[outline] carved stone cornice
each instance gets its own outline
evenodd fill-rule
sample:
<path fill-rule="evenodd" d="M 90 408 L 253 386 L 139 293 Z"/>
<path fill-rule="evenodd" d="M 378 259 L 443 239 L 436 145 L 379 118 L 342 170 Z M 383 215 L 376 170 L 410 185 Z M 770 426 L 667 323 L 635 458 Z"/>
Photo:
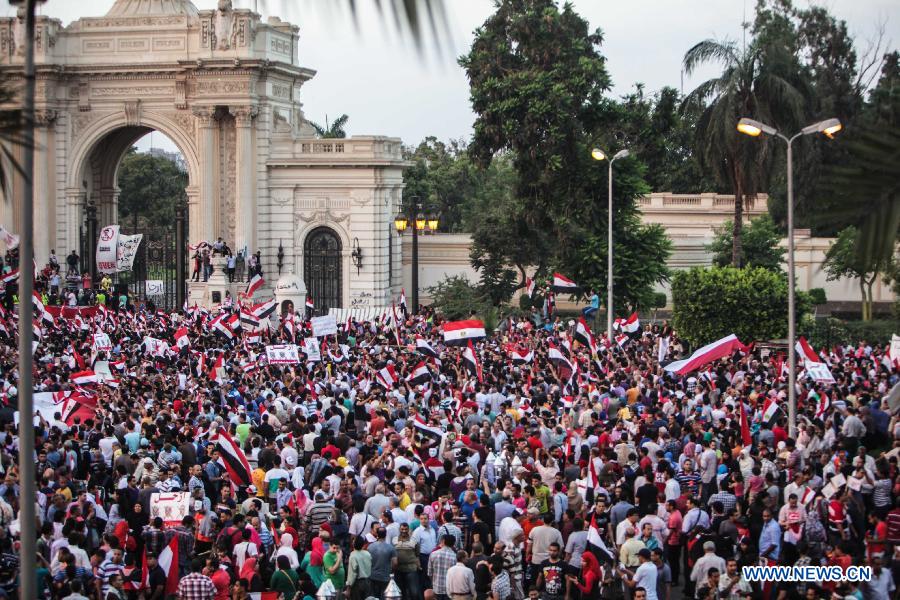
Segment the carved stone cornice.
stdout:
<path fill-rule="evenodd" d="M 54 109 L 40 109 L 35 111 L 34 118 L 35 125 L 42 126 L 47 126 L 52 124 L 58 119 L 58 111 Z"/>

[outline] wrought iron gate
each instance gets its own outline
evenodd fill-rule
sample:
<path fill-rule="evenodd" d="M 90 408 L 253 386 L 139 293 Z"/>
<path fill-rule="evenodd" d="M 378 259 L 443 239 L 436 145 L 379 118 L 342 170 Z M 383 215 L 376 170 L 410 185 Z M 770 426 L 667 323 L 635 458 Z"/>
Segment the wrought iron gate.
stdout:
<path fill-rule="evenodd" d="M 159 308 L 168 311 L 180 309 L 176 304 L 176 274 L 177 256 L 175 227 L 162 229 L 140 229 L 136 231 L 122 228 L 121 233 L 128 235 L 141 232 L 144 236 L 139 247 L 130 273 L 119 273 L 118 278 L 119 282 L 128 284 L 130 295 L 137 300 L 144 301 L 150 300 Z"/>
<path fill-rule="evenodd" d="M 304 242 L 304 278 L 308 293 L 312 297 L 316 314 L 326 314 L 330 308 L 342 308 L 342 246 L 339 238 L 333 230 L 327 227 L 318 227 L 309 233 Z"/>

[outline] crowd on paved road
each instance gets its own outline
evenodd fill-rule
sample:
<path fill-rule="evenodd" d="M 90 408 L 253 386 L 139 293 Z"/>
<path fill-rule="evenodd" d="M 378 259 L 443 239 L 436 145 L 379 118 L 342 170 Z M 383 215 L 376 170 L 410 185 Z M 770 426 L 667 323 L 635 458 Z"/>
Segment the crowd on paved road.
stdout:
<path fill-rule="evenodd" d="M 270 364 L 266 346 L 298 343 L 314 334 L 302 315 L 276 318 L 274 301 L 210 311 L 195 307 L 170 315 L 130 304 L 59 309 L 43 305 L 38 292 L 35 328 L 35 448 L 19 448 L 14 313 L 0 308 L 0 424 L 0 574 L 5 595 L 13 597 L 19 576 L 17 550 L 22 531 L 37 531 L 39 598 L 68 600 L 314 598 L 320 590 L 357 600 L 400 593 L 407 599 L 496 600 L 596 598 L 638 600 L 778 598 L 884 600 L 894 597 L 900 542 L 899 422 L 887 399 L 899 376 L 886 348 L 867 344 L 817 349 L 836 383 L 819 384 L 797 373 L 798 431 L 792 439 L 787 430 L 787 379 L 782 355 L 757 345 L 691 373 L 672 375 L 663 365 L 688 353 L 666 322 L 641 327 L 611 345 L 598 334 L 595 347 L 577 342 L 572 321 L 549 314 L 506 318 L 489 334 L 445 343 L 446 323 L 426 309 L 414 316 L 401 307 L 375 322 L 338 322 L 337 334 L 318 338 L 320 360 L 311 363 L 303 343 L 295 364 Z M 873 566 L 868 582 L 750 582 L 742 576 L 742 567 L 760 565 L 863 565 Z M 33 453 L 39 491 L 34 529 L 19 522 L 18 465 L 19 452 Z M 158 514 L 159 502 L 180 491 L 189 494 L 187 513 L 174 523 Z"/>

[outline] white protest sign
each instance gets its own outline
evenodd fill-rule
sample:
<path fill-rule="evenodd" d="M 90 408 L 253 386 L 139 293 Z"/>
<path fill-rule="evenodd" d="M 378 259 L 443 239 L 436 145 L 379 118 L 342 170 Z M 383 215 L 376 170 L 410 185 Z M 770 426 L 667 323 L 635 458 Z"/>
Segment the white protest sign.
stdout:
<path fill-rule="evenodd" d="M 98 381 L 102 383 L 108 381 L 114 380 L 116 379 L 111 372 L 109 362 L 104 360 L 99 360 L 94 363 L 93 369 L 97 377 Z"/>
<path fill-rule="evenodd" d="M 312 332 L 315 337 L 320 337 L 337 334 L 337 326 L 335 316 L 330 314 L 318 317 L 313 317 L 311 320 Z"/>
<path fill-rule="evenodd" d="M 19 243 L 19 236 L 10 232 L 2 225 L 0 225 L 0 240 L 6 245 L 8 250 L 12 250 L 18 247 Z"/>
<path fill-rule="evenodd" d="M 286 344 L 284 345 L 270 345 L 266 346 L 266 355 L 269 364 L 298 364 L 300 361 L 298 347 L 294 344 Z"/>
<path fill-rule="evenodd" d="M 96 250 L 96 258 L 97 270 L 101 273 L 106 274 L 115 273 L 117 264 L 117 248 L 119 233 L 119 225 L 110 225 L 103 228 L 100 232 Z"/>
<path fill-rule="evenodd" d="M 123 235 L 119 234 L 116 248 L 116 271 L 123 272 L 131 271 L 135 257 L 143 236 L 143 234 L 129 235 Z"/>
<path fill-rule="evenodd" d="M 165 288 L 163 280 L 147 280 L 145 283 L 145 295 L 148 297 L 165 295 Z"/>
<path fill-rule="evenodd" d="M 111 341 L 107 333 L 99 332 L 93 334 L 93 347 L 96 352 L 106 351 L 110 351 L 112 347 Z"/>
<path fill-rule="evenodd" d="M 317 362 L 321 361 L 321 354 L 317 338 L 304 338 L 304 352 L 307 354 L 309 362 Z"/>
<path fill-rule="evenodd" d="M 890 358 L 892 362 L 900 359 L 900 336 L 896 334 L 892 335 L 890 351 Z"/>
<path fill-rule="evenodd" d="M 824 383 L 834 383 L 835 379 L 828 368 L 824 363 L 813 363 L 807 362 L 806 369 L 808 376 L 812 378 L 814 381 Z"/>
<path fill-rule="evenodd" d="M 155 356 L 163 356 L 168 352 L 170 347 L 167 341 L 147 336 L 143 341 L 146 353 Z"/>
<path fill-rule="evenodd" d="M 161 517 L 166 527 L 172 527 L 181 525 L 183 518 L 190 515 L 190 494 L 187 492 L 173 492 L 169 493 L 155 493 L 151 494 L 150 503 L 150 513 L 149 517 L 151 522 L 157 517 Z"/>

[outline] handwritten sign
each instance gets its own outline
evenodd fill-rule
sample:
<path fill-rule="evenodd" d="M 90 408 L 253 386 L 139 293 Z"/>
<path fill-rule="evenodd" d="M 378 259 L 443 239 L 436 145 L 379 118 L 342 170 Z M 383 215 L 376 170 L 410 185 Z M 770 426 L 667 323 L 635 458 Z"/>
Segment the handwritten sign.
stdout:
<path fill-rule="evenodd" d="M 337 326 L 335 316 L 330 314 L 318 317 L 313 317 L 311 320 L 312 332 L 315 337 L 320 337 L 337 334 Z"/>
<path fill-rule="evenodd" d="M 147 297 L 158 296 L 165 295 L 165 288 L 163 280 L 148 280 L 144 283 L 146 284 L 145 291 Z"/>
<path fill-rule="evenodd" d="M 824 363 L 807 363 L 806 368 L 808 376 L 812 378 L 814 381 L 822 383 L 834 383 L 835 379 L 828 368 Z"/>
<path fill-rule="evenodd" d="M 112 348 L 112 344 L 108 334 L 100 332 L 93 334 L 93 347 L 96 352 L 109 352 Z"/>

